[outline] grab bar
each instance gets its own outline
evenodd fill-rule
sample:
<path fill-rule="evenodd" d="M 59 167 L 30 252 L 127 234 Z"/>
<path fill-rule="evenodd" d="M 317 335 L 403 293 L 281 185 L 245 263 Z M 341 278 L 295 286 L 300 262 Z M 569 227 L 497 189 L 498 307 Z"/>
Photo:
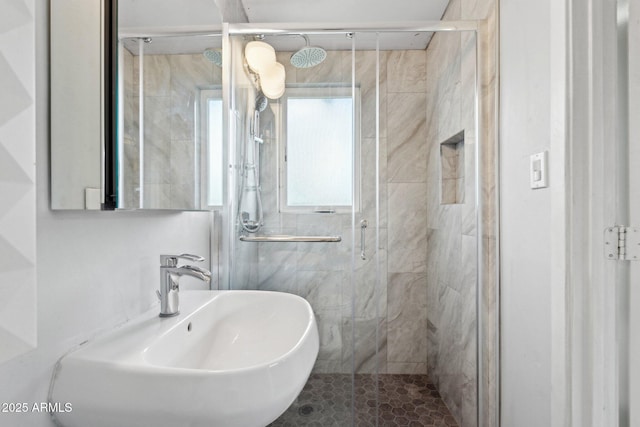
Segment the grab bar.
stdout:
<path fill-rule="evenodd" d="M 239 238 L 240 241 L 247 242 L 341 242 L 342 239 L 341 236 L 307 236 L 285 235 L 271 235 L 255 236 L 241 235 Z"/>

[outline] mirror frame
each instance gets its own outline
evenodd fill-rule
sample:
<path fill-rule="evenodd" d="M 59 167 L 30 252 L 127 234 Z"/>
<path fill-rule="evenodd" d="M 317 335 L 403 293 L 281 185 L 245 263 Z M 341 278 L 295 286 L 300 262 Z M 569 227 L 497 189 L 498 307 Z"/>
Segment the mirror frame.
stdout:
<path fill-rule="evenodd" d="M 107 94 L 104 99 L 105 111 L 104 109 L 105 119 L 103 161 L 103 183 L 104 199 L 102 205 L 102 210 L 115 210 L 117 206 L 117 162 L 118 132 L 117 128 L 118 112 L 118 0 L 106 0 L 105 9 L 104 60 L 106 75 L 104 82 L 104 93 Z"/>

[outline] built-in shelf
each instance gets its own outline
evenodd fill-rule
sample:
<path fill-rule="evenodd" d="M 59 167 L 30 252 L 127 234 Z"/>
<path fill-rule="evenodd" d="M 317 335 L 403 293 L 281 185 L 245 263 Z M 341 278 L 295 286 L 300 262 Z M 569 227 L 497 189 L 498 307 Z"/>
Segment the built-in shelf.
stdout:
<path fill-rule="evenodd" d="M 441 204 L 459 204 L 464 203 L 465 177 L 464 158 L 464 130 L 463 130 L 440 144 L 441 176 L 440 174 L 441 184 Z"/>

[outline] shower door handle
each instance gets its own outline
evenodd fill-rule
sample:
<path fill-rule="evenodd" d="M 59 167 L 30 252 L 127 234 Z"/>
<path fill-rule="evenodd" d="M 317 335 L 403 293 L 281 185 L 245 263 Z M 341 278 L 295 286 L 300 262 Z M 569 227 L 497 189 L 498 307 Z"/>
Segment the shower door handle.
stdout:
<path fill-rule="evenodd" d="M 360 221 L 361 235 L 361 253 L 360 255 L 362 260 L 366 260 L 365 245 L 365 235 L 366 229 L 368 226 L 368 222 L 365 218 Z"/>

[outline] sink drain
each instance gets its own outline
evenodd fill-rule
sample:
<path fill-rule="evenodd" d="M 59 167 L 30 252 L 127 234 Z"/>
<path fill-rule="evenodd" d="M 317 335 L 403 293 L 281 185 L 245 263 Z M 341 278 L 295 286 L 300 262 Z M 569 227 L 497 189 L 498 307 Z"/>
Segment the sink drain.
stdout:
<path fill-rule="evenodd" d="M 308 417 L 309 416 L 314 412 L 314 409 L 312 405 L 308 404 L 301 406 L 298 410 L 298 414 L 302 416 Z"/>

